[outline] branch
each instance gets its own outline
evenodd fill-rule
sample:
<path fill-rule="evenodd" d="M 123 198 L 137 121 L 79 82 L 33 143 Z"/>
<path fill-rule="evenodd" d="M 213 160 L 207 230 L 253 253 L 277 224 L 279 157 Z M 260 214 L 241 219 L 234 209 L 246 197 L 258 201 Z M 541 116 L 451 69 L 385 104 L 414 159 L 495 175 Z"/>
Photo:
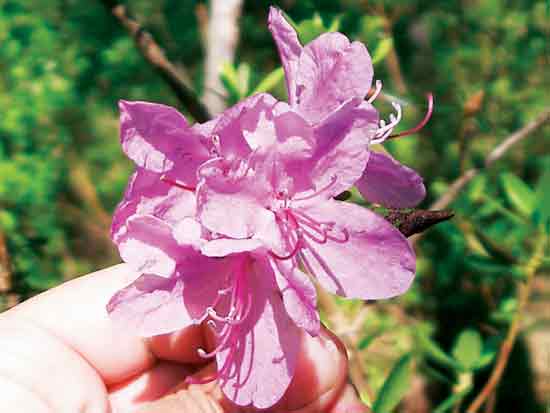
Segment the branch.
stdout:
<path fill-rule="evenodd" d="M 546 237 L 542 234 L 537 241 L 533 255 L 525 267 L 526 281 L 520 285 L 517 295 L 518 306 L 505 340 L 500 349 L 499 355 L 492 372 L 487 382 L 479 394 L 465 412 L 469 413 L 476 413 L 493 393 L 500 381 L 508 363 L 509 358 L 520 330 L 520 326 L 524 311 L 527 305 L 534 278 L 544 256 L 546 241 Z"/>
<path fill-rule="evenodd" d="M 210 114 L 206 107 L 202 104 L 193 90 L 187 83 L 184 76 L 179 72 L 175 65 L 168 60 L 160 47 L 149 33 L 134 19 L 129 16 L 126 7 L 115 0 L 100 0 L 103 4 L 114 16 L 134 40 L 137 47 L 146 61 L 155 68 L 170 87 L 184 107 L 193 117 L 198 122 L 205 122 L 211 118 Z"/>
<path fill-rule="evenodd" d="M 211 6 L 210 15 L 208 23 L 206 49 L 205 74 L 205 90 L 203 98 L 203 102 L 214 115 L 220 113 L 226 108 L 226 103 L 224 98 L 225 90 L 221 81 L 220 76 L 223 65 L 229 63 L 233 63 L 235 51 L 238 43 L 239 32 L 238 23 L 242 8 L 243 0 L 211 0 Z"/>
<path fill-rule="evenodd" d="M 11 288 L 12 275 L 11 264 L 7 248 L 6 241 L 4 234 L 0 230 L 0 293 L 4 293 L 10 290 Z"/>
<path fill-rule="evenodd" d="M 458 196 L 464 187 L 475 177 L 484 170 L 490 168 L 494 163 L 500 159 L 514 146 L 525 139 L 538 129 L 550 121 L 550 108 L 547 108 L 537 117 L 522 128 L 513 133 L 506 138 L 487 155 L 482 168 L 472 168 L 466 171 L 451 184 L 445 193 L 429 207 L 433 210 L 439 210 L 447 208 Z M 421 234 L 411 237 L 411 241 L 414 245 L 421 236 Z"/>
<path fill-rule="evenodd" d="M 430 209 L 441 209 L 445 208 L 456 199 L 462 189 L 468 183 L 484 169 L 490 168 L 494 163 L 505 155 L 512 147 L 526 138 L 533 132 L 545 124 L 550 121 L 550 108 L 546 108 L 537 118 L 530 122 L 522 128 L 510 135 L 491 151 L 486 158 L 482 169 L 474 168 L 467 171 L 453 182 L 445 194 L 431 205 Z"/>

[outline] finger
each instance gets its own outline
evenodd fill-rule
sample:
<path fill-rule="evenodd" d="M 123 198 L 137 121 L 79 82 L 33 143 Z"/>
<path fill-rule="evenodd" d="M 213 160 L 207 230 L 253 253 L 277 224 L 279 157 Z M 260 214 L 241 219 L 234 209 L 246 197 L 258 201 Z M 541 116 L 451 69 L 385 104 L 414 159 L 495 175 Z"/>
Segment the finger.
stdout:
<path fill-rule="evenodd" d="M 355 390 L 352 385 L 347 384 L 336 400 L 334 406 L 330 409 L 330 413 L 371 413 L 371 410 L 365 405 L 361 402 Z"/>
<path fill-rule="evenodd" d="M 71 281 L 27 301 L 4 314 L 0 317 L 12 319 L 15 324 L 20 320 L 30 320 L 56 337 L 81 356 L 94 368 L 108 385 L 121 382 L 147 370 L 155 364 L 156 352 L 161 356 L 165 354 L 163 345 L 156 342 L 150 347 L 149 341 L 137 337 L 130 331 L 121 330 L 112 323 L 104 307 L 114 293 L 140 276 L 126 265 L 121 264 Z M 189 346 L 193 346 L 203 338 L 196 329 L 190 334 L 180 334 L 177 347 L 185 352 Z M 185 353 L 179 357 L 179 361 L 185 361 Z M 173 347 L 171 359 L 176 359 Z M 70 371 L 66 377 L 71 377 Z"/>
<path fill-rule="evenodd" d="M 195 390 L 182 390 L 177 393 L 173 394 L 155 402 L 149 403 L 140 408 L 136 413 L 215 413 L 223 413 L 224 411 L 217 401 L 210 395 L 196 390 Z"/>
<path fill-rule="evenodd" d="M 157 400 L 169 392 L 175 386 L 183 381 L 192 371 L 188 368 L 178 363 L 168 362 L 159 362 L 154 367 L 147 371 L 114 386 L 109 389 L 109 399 L 114 413 L 135 411 L 137 407 L 144 405 L 146 403 Z"/>
<path fill-rule="evenodd" d="M 165 360 L 191 364 L 205 364 L 205 359 L 199 356 L 198 348 L 204 348 L 204 339 L 202 326 L 191 326 L 183 330 L 174 333 L 152 337 L 148 342 L 150 350 L 160 359 Z"/>
<path fill-rule="evenodd" d="M 276 410 L 287 413 L 317 413 L 326 411 L 333 404 L 344 387 L 346 382 L 348 365 L 345 347 L 337 337 L 324 327 L 318 337 L 312 337 L 304 333 L 301 350 L 296 368 L 296 373 L 282 401 Z"/>

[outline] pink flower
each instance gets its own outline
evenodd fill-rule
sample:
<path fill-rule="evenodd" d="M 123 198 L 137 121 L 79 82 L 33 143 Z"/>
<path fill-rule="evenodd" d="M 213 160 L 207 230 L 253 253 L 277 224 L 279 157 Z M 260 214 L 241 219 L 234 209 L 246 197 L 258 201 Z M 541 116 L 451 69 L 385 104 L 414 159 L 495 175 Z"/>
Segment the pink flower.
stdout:
<path fill-rule="evenodd" d="M 364 99 L 371 88 L 373 73 L 372 63 L 366 47 L 361 42 L 350 42 L 342 33 L 329 33 L 323 34 L 306 45 L 302 46 L 294 29 L 285 19 L 279 9 L 271 7 L 269 15 L 269 28 L 277 45 L 285 73 L 288 97 L 290 105 L 312 124 L 317 123 L 337 109 L 343 102 L 355 101 L 361 108 L 369 107 L 381 91 L 381 82 L 377 81 L 374 94 L 365 103 Z M 390 156 L 379 152 L 371 152 L 371 157 L 363 174 L 356 184 L 359 190 L 366 199 L 372 202 L 395 208 L 407 208 L 416 206 L 425 196 L 425 188 L 421 177 L 413 170 L 399 163 Z M 378 121 L 378 116 L 374 117 L 377 124 L 371 134 L 363 136 L 373 144 L 379 144 L 392 137 L 392 131 L 401 119 L 401 108 L 394 103 L 398 115 L 390 115 L 390 122 Z M 430 107 L 426 116 L 419 126 L 423 126 L 431 115 L 433 103 L 430 95 Z M 397 136 L 403 136 L 418 131 L 418 127 Z"/>
<path fill-rule="evenodd" d="M 356 183 L 373 163 L 375 172 L 368 172 L 369 180 L 396 174 L 396 181 L 402 182 L 403 171 L 368 149 L 371 142 L 388 134 L 379 124 L 377 111 L 364 99 L 372 79 L 372 67 L 365 47 L 337 33 L 324 35 L 302 48 L 294 32 L 275 8 L 270 12 L 270 24 L 283 58 L 289 91 L 289 105 L 265 93 L 247 99 L 205 124 L 190 125 L 174 108 L 145 102 L 121 102 L 121 143 L 126 155 L 136 163 L 136 171 L 113 218 L 112 236 L 124 261 L 143 274 L 134 282 L 117 293 L 106 307 L 114 320 L 146 337 L 170 332 L 205 321 L 217 335 L 217 347 L 200 351 L 202 358 L 216 358 L 218 369 L 216 377 L 225 395 L 237 405 L 268 409 L 282 397 L 294 375 L 301 328 L 316 336 L 320 328 L 313 278 L 329 291 L 349 298 L 376 299 L 392 297 L 407 291 L 415 275 L 415 255 L 404 236 L 380 216 L 367 209 L 332 199 Z M 394 183 L 386 197 L 407 198 Z M 372 191 L 383 183 L 369 184 L 367 190 Z M 380 199 L 381 189 L 373 191 Z"/>

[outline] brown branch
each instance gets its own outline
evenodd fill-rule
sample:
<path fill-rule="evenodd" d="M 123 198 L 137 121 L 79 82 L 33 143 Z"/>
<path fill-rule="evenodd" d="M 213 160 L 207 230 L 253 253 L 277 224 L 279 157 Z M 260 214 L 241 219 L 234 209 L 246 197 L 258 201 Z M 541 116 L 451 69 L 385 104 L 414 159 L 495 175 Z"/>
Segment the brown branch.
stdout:
<path fill-rule="evenodd" d="M 206 107 L 202 104 L 192 89 L 187 83 L 185 78 L 178 70 L 175 65 L 168 60 L 161 48 L 150 34 L 134 19 L 129 16 L 126 7 L 115 0 L 100 0 L 105 7 L 109 10 L 134 40 L 137 47 L 146 61 L 155 68 L 170 87 L 184 107 L 194 118 L 198 122 L 204 122 L 210 119 L 210 114 Z"/>
<path fill-rule="evenodd" d="M 535 249 L 533 255 L 525 267 L 525 271 L 526 281 L 519 286 L 517 296 L 518 306 L 505 340 L 502 345 L 496 362 L 492 372 L 486 384 L 478 395 L 470 405 L 466 411 L 468 413 L 476 413 L 493 393 L 498 385 L 506 368 L 512 350 L 518 335 L 519 334 L 524 311 L 527 305 L 535 275 L 543 259 L 546 245 L 546 236 L 542 234 L 535 244 Z"/>
<path fill-rule="evenodd" d="M 493 164 L 504 156 L 511 148 L 525 139 L 538 129 L 550 121 L 550 108 L 547 108 L 537 117 L 522 128 L 513 133 L 506 138 L 487 155 L 482 168 L 471 168 L 465 172 L 452 183 L 444 194 L 431 205 L 429 209 L 434 210 L 441 210 L 446 208 L 455 200 L 466 185 L 475 177 L 484 170 L 490 168 Z M 421 234 L 411 237 L 411 243 L 415 244 L 420 239 Z"/>
<path fill-rule="evenodd" d="M 11 289 L 12 275 L 11 263 L 10 261 L 5 237 L 2 231 L 0 231 L 0 293 L 5 293 Z"/>

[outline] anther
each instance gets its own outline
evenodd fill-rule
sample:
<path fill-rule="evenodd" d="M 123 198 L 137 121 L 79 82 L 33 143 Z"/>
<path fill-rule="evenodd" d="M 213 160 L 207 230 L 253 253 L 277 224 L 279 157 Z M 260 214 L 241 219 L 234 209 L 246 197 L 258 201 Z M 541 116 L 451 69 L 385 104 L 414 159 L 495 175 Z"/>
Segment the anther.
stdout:
<path fill-rule="evenodd" d="M 413 134 L 419 131 L 427 124 L 433 113 L 434 103 L 434 98 L 432 93 L 428 93 L 426 96 L 428 101 L 428 108 L 424 117 L 416 126 L 408 130 L 399 133 L 397 134 L 391 135 L 386 139 L 391 139 L 405 136 Z"/>

